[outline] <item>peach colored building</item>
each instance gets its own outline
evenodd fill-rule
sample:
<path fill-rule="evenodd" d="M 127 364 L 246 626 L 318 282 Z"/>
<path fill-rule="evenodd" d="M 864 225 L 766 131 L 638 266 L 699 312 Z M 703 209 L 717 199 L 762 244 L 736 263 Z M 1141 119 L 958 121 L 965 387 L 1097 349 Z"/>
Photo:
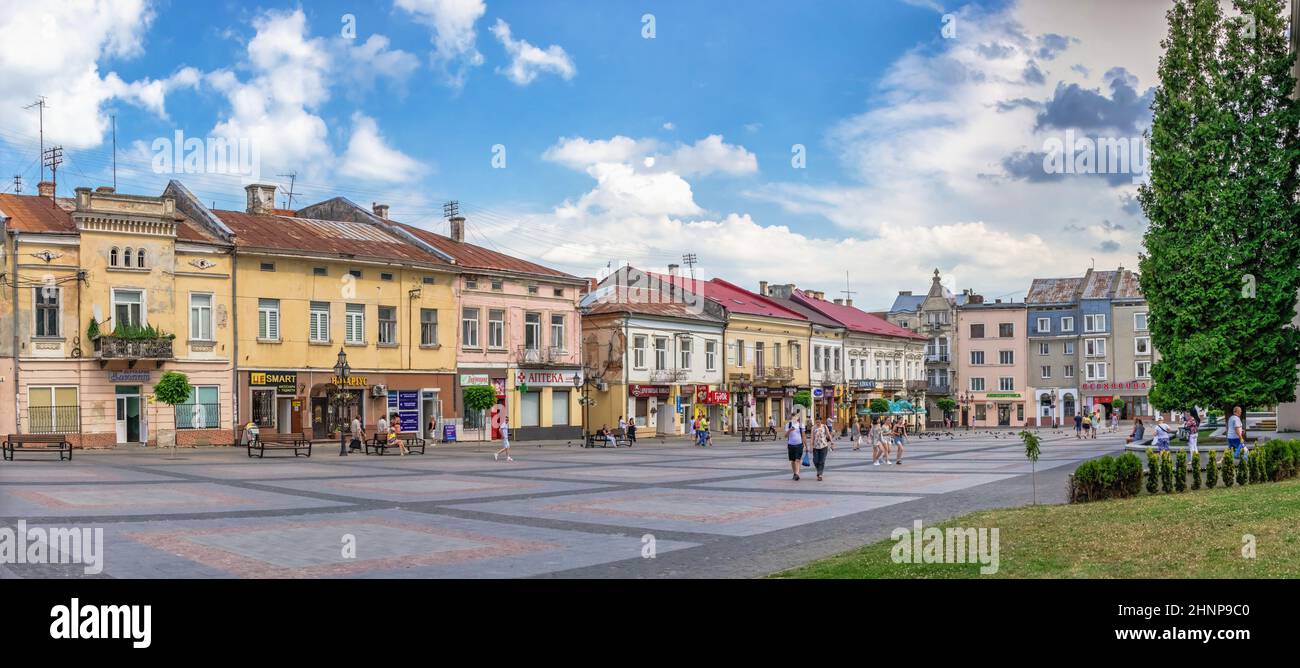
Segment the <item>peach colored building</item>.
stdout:
<path fill-rule="evenodd" d="M 1031 395 L 1027 383 L 1027 363 L 1026 304 L 996 300 L 988 304 L 978 295 L 971 295 L 966 304 L 957 308 L 958 374 L 961 383 L 955 394 L 960 410 L 960 424 L 973 427 L 1021 427 L 1032 417 Z"/>

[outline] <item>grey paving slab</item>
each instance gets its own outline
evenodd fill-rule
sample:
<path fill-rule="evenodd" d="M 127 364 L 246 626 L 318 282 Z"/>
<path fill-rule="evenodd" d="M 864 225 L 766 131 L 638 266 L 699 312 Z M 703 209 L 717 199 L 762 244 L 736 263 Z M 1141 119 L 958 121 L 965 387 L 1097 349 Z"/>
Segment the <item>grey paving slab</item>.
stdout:
<path fill-rule="evenodd" d="M 285 510 L 334 506 L 343 504 L 300 496 L 246 489 L 216 483 L 166 482 L 153 484 L 37 485 L 17 485 L 0 487 L 0 513 L 10 517 L 103 517 L 273 510 Z"/>
<path fill-rule="evenodd" d="M 347 497 L 398 502 L 423 502 L 486 497 L 550 493 L 593 489 L 601 485 L 532 480 L 499 476 L 494 477 L 453 474 L 437 474 L 413 476 L 283 481 L 268 482 L 267 485 L 284 490 L 296 490 Z"/>
<path fill-rule="evenodd" d="M 793 481 L 788 473 L 760 477 L 703 483 L 692 486 L 699 487 L 737 489 L 771 492 L 787 492 L 793 490 L 801 492 L 840 492 L 914 494 L 939 494 L 1006 479 L 1012 475 L 989 474 L 921 472 L 916 474 L 906 473 L 882 466 L 871 470 L 826 468 L 824 481 L 816 481 L 815 472 L 805 471 L 798 482 Z"/>

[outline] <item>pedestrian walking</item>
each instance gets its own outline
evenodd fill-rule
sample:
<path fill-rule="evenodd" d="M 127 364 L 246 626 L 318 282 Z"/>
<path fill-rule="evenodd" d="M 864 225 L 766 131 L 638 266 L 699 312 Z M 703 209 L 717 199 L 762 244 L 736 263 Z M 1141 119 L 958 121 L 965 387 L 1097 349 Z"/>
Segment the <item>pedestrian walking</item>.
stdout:
<path fill-rule="evenodd" d="M 1173 432 L 1163 418 L 1163 416 L 1157 415 L 1156 419 L 1155 436 L 1154 438 L 1157 451 L 1163 452 L 1170 450 L 1170 440 L 1173 436 Z"/>
<path fill-rule="evenodd" d="M 1183 428 L 1186 430 L 1188 443 L 1188 453 L 1189 459 L 1193 457 L 1199 457 L 1198 442 L 1199 416 L 1194 407 L 1184 415 Z"/>
<path fill-rule="evenodd" d="M 1081 414 L 1076 413 L 1073 418 L 1076 432 L 1076 439 L 1082 439 L 1082 430 L 1083 418 Z"/>
<path fill-rule="evenodd" d="M 628 440 L 629 448 L 636 443 L 636 434 L 637 426 L 635 420 L 628 421 L 626 433 Z"/>
<path fill-rule="evenodd" d="M 1226 437 L 1229 445 L 1233 451 L 1234 460 L 1239 459 L 1245 448 L 1245 436 L 1244 427 L 1242 419 L 1242 407 L 1239 405 L 1233 408 L 1233 412 L 1228 421 Z"/>
<path fill-rule="evenodd" d="M 777 434 L 775 425 L 774 416 L 770 415 L 768 417 L 767 424 L 768 434 L 775 438 Z"/>
<path fill-rule="evenodd" d="M 1111 418 L 1111 429 L 1112 433 L 1118 432 L 1119 428 L 1119 420 L 1120 420 L 1118 411 L 1112 411 Z"/>
<path fill-rule="evenodd" d="M 858 451 L 861 446 L 862 436 L 861 427 L 859 419 L 855 417 L 852 420 L 850 424 L 849 438 L 853 444 L 852 451 Z"/>
<path fill-rule="evenodd" d="M 1092 427 L 1091 415 L 1085 414 L 1082 418 L 1082 422 L 1083 438 L 1086 439 L 1090 438 Z"/>
<path fill-rule="evenodd" d="M 504 417 L 499 429 L 502 440 L 502 448 L 497 451 L 494 455 L 494 460 L 499 460 L 500 454 L 505 453 L 507 456 L 506 462 L 514 462 L 509 453 L 510 449 L 509 433 L 510 429 L 508 421 L 508 417 Z"/>
<path fill-rule="evenodd" d="M 876 441 L 876 448 L 873 458 L 873 465 L 879 465 L 882 459 L 886 465 L 890 465 L 891 447 L 893 436 L 893 417 L 881 417 L 878 425 Z"/>
<path fill-rule="evenodd" d="M 802 417 L 797 419 L 792 412 L 786 426 L 787 453 L 789 459 L 794 481 L 800 480 L 800 470 L 801 460 L 805 449 Z"/>
<path fill-rule="evenodd" d="M 834 446 L 830 428 L 819 420 L 813 430 L 813 445 L 812 460 L 817 473 L 817 480 L 822 482 L 827 456 Z"/>
<path fill-rule="evenodd" d="M 902 463 L 903 449 L 907 432 L 907 425 L 905 420 L 900 419 L 896 421 L 894 433 L 894 444 L 896 451 L 894 465 L 900 465 Z"/>
<path fill-rule="evenodd" d="M 359 417 L 354 417 L 350 426 L 351 437 L 349 449 L 353 451 L 360 451 L 363 449 L 364 437 L 364 430 Z"/>

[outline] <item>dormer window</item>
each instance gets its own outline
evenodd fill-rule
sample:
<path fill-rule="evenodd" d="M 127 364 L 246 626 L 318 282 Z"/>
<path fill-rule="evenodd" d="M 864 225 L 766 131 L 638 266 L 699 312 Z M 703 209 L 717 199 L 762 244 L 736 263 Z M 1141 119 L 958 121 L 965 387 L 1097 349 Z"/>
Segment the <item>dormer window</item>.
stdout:
<path fill-rule="evenodd" d="M 115 246 L 110 249 L 110 266 L 114 267 L 118 266 L 119 258 L 119 249 Z"/>

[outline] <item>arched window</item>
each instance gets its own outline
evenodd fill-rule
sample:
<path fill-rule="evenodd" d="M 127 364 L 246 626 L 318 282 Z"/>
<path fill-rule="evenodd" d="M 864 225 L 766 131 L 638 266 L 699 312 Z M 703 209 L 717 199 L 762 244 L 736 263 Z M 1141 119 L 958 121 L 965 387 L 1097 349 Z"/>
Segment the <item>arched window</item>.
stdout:
<path fill-rule="evenodd" d="M 126 247 L 124 254 L 124 267 L 133 267 L 133 253 L 131 247 Z"/>
<path fill-rule="evenodd" d="M 110 266 L 114 267 L 118 266 L 119 256 L 119 249 L 115 246 L 111 248 L 110 255 Z"/>
<path fill-rule="evenodd" d="M 139 249 L 137 252 L 137 268 L 144 268 L 146 258 L 144 249 Z"/>

